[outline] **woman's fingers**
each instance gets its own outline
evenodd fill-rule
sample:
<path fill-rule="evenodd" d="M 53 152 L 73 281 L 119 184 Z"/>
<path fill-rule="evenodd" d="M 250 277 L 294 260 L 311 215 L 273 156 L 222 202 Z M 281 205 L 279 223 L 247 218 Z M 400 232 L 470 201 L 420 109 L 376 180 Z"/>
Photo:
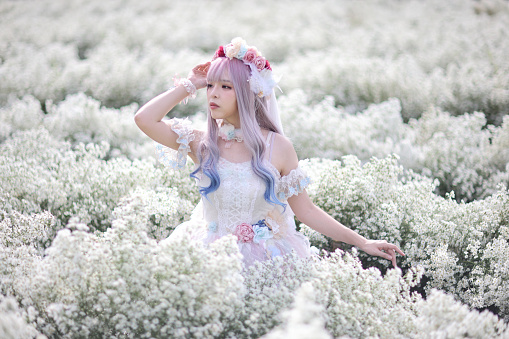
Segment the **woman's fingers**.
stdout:
<path fill-rule="evenodd" d="M 210 66 L 210 62 L 206 62 L 208 63 L 200 64 L 198 65 L 193 68 L 193 71 L 202 73 L 206 73 L 208 70 Z"/>
<path fill-rule="evenodd" d="M 395 251 L 397 252 L 403 256 L 405 256 L 405 255 L 396 245 L 389 243 L 385 243 L 387 244 L 383 244 L 382 249 L 386 251 L 390 250 Z"/>
<path fill-rule="evenodd" d="M 395 245 L 390 243 L 388 243 L 385 241 L 380 241 L 382 242 L 378 243 L 378 248 L 380 252 L 380 256 L 385 258 L 388 260 L 390 260 L 395 268 L 399 266 L 397 266 L 396 257 L 396 252 L 404 256 L 406 255 Z"/>
<path fill-rule="evenodd" d="M 405 254 L 395 245 L 394 244 L 392 249 L 394 250 L 403 256 L 405 256 Z"/>
<path fill-rule="evenodd" d="M 190 72 L 188 76 L 188 79 L 190 79 L 196 87 L 198 89 L 200 89 L 206 87 L 206 79 L 209 67 L 210 67 L 210 62 L 205 62 L 207 63 L 196 65 Z"/>
<path fill-rule="evenodd" d="M 369 253 L 372 255 L 376 255 L 383 258 L 388 260 L 392 260 L 393 258 L 392 256 L 386 249 L 382 248 L 375 248 L 373 252 Z"/>
<path fill-rule="evenodd" d="M 391 260 L 394 268 L 397 268 L 396 255 L 395 251 L 392 249 L 390 249 L 389 252 L 391 256 Z"/>
<path fill-rule="evenodd" d="M 397 266 L 396 258 L 397 256 L 396 252 L 405 257 L 405 255 L 396 245 L 389 243 L 384 240 L 369 240 L 363 250 L 372 255 L 376 255 L 391 261 L 394 267 L 398 267 Z"/>
<path fill-rule="evenodd" d="M 396 254 L 394 250 L 390 248 L 388 248 L 384 246 L 384 247 L 379 248 L 380 253 L 379 256 L 380 256 L 392 262 L 392 263 L 395 268 L 397 267 L 396 258 Z"/>

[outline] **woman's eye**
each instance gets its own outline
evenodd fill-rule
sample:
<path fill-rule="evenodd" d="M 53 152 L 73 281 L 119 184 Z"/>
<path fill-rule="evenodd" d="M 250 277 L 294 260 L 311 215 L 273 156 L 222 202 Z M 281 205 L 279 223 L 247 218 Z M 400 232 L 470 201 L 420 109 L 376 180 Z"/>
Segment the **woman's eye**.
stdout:
<path fill-rule="evenodd" d="M 223 85 L 223 88 L 226 89 L 231 89 L 231 87 L 226 85 Z"/>
<path fill-rule="evenodd" d="M 211 88 L 212 86 L 212 84 L 207 84 L 207 88 Z"/>

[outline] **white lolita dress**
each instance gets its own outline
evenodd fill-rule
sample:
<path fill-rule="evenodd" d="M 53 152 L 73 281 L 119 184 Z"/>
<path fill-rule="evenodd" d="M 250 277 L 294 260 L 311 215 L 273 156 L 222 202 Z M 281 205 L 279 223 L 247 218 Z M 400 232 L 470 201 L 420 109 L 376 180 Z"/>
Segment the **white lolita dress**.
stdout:
<path fill-rule="evenodd" d="M 237 237 L 239 249 L 243 257 L 244 264 L 248 266 L 258 260 L 265 260 L 290 253 L 293 249 L 301 258 L 311 255 L 309 240 L 296 230 L 293 214 L 286 203 L 286 212 L 282 206 L 271 204 L 264 199 L 264 194 L 266 187 L 265 182 L 254 173 L 251 166 L 251 162 L 233 163 L 221 157 L 217 165 L 217 170 L 220 177 L 220 187 L 215 191 L 208 194 L 208 198 L 202 197 L 201 201 L 193 213 L 190 220 L 178 226 L 169 237 L 178 236 L 182 232 L 189 233 L 194 239 L 207 245 L 228 234 L 233 234 Z M 187 159 L 187 155 L 190 150 L 189 144 L 194 138 L 193 130 L 187 120 L 173 118 L 171 122 L 172 129 L 179 135 L 178 142 L 180 146 L 177 151 L 161 145 L 156 145 L 156 151 L 158 158 L 164 165 L 174 168 L 184 168 Z M 275 179 L 275 192 L 280 202 L 287 203 L 288 198 L 301 192 L 309 185 L 311 179 L 299 168 L 293 169 L 289 174 L 282 177 L 278 171 L 267 159 L 264 164 L 272 171 Z M 204 175 L 199 180 L 198 184 L 203 187 L 210 186 L 209 178 Z M 272 132 L 268 134 L 267 142 L 271 141 Z"/>

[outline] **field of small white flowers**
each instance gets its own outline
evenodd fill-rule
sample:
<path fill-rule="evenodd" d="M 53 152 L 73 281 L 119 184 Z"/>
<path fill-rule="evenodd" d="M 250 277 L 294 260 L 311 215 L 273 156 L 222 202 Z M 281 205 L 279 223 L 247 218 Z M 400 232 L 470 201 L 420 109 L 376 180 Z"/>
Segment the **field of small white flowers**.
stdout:
<path fill-rule="evenodd" d="M 505 0 L 398 1 L 394 0 L 243 1 L 87 0 L 55 1 L 0 1 L 0 338 L 361 338 L 480 338 L 509 337 L 509 61 L 509 2 Z M 159 243 L 179 224 L 188 219 L 199 198 L 188 167 L 183 172 L 171 172 L 154 161 L 153 143 L 136 128 L 133 117 L 138 107 L 173 84 L 173 74 L 185 75 L 194 64 L 209 60 L 215 49 L 238 35 L 259 48 L 282 77 L 278 96 L 285 132 L 292 140 L 313 183 L 308 192 L 315 203 L 341 222 L 368 237 L 397 243 L 407 255 L 398 259 L 401 270 L 389 269 L 388 263 L 332 241 L 301 223 L 300 229 L 322 253 L 308 261 L 291 256 L 243 270 L 234 238 L 225 237 L 206 250 L 183 239 Z M 187 116 L 197 125 L 203 125 L 205 100 L 202 92 L 194 101 L 176 108 L 174 115 Z"/>

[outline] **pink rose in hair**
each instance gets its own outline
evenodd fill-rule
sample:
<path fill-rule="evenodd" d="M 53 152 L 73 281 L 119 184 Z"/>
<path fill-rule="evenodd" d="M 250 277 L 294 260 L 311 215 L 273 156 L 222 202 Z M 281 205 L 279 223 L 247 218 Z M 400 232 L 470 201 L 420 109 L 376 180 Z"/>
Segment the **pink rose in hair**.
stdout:
<path fill-rule="evenodd" d="M 255 49 L 249 48 L 247 52 L 245 54 L 243 58 L 243 61 L 246 63 L 253 63 L 255 59 L 256 59 L 258 55 L 257 56 L 257 52 Z"/>
<path fill-rule="evenodd" d="M 252 242 L 253 239 L 255 234 L 254 233 L 252 225 L 250 225 L 246 223 L 242 223 L 242 224 L 236 226 L 234 233 L 233 233 L 238 239 L 241 242 L 247 243 L 248 242 Z"/>
<path fill-rule="evenodd" d="M 266 64 L 266 59 L 260 56 L 255 58 L 253 63 L 257 68 L 260 71 L 264 69 Z"/>
<path fill-rule="evenodd" d="M 268 60 L 266 60 L 266 63 L 265 68 L 269 70 L 273 70 L 272 69 Z"/>

